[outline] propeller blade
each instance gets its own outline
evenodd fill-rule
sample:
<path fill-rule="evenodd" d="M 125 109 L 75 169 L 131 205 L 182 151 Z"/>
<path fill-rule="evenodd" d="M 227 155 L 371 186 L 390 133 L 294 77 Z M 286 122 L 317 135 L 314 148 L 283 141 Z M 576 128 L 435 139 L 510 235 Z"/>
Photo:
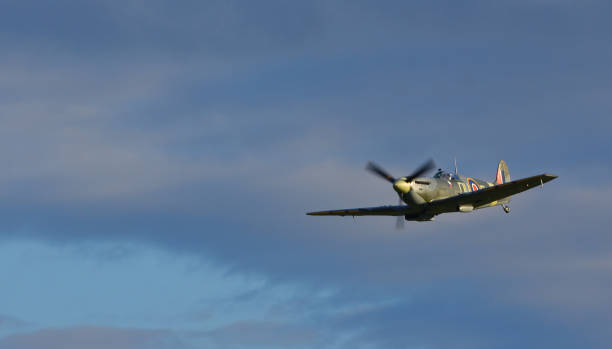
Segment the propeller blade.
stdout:
<path fill-rule="evenodd" d="M 404 217 L 402 216 L 397 216 L 396 227 L 397 230 L 403 230 L 405 226 L 404 223 Z"/>
<path fill-rule="evenodd" d="M 396 225 L 396 229 L 398 230 L 402 230 L 404 227 L 404 222 L 405 220 L 403 216 L 397 216 Z M 399 201 L 398 205 L 403 205 L 401 197 L 399 197 Z"/>
<path fill-rule="evenodd" d="M 410 175 L 406 177 L 406 182 L 410 182 L 415 178 L 419 177 L 429 171 L 435 168 L 435 162 L 431 159 L 430 159 L 422 165 Z"/>
<path fill-rule="evenodd" d="M 389 174 L 379 166 L 372 162 L 368 162 L 366 169 L 375 174 L 383 178 L 392 183 L 393 183 L 397 180 L 394 177 Z"/>

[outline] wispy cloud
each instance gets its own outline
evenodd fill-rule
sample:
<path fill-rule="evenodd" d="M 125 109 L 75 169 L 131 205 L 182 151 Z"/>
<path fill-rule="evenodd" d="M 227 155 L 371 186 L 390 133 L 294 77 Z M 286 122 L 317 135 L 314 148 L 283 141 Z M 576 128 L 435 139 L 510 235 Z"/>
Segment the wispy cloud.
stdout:
<path fill-rule="evenodd" d="M 69 269 L 79 275 L 83 285 L 104 281 L 106 292 L 115 296 L 104 304 L 117 307 L 123 277 L 136 294 L 148 294 L 125 272 L 137 259 L 151 284 L 168 291 L 168 298 L 185 299 L 182 288 L 204 293 L 192 313 L 184 328 L 219 346 L 399 347 L 409 345 L 428 347 L 572 346 L 580 341 L 604 348 L 611 340 L 604 325 L 610 318 L 609 249 L 608 186 L 610 142 L 610 89 L 609 4 L 602 1 L 583 2 L 580 6 L 563 1 L 495 3 L 483 1 L 429 3 L 318 1 L 306 3 L 219 1 L 176 4 L 164 1 L 99 2 L 88 4 L 62 0 L 51 5 L 24 1 L 7 5 L 0 15 L 0 139 L 0 233 L 4 240 L 27 238 L 69 248 L 47 258 L 14 258 L 6 276 L 32 270 L 18 281 L 70 277 Z M 510 216 L 495 209 L 439 217 L 435 223 L 408 225 L 405 232 L 395 232 L 393 221 L 386 218 L 313 219 L 304 215 L 307 210 L 392 204 L 398 200 L 390 187 L 362 170 L 366 160 L 378 160 L 394 174 L 403 175 L 432 155 L 442 166 L 457 155 L 461 172 L 492 177 L 497 159 L 507 159 L 514 178 L 549 171 L 561 176 L 541 191 L 532 190 L 515 198 Z M 67 338 L 119 337 L 118 346 L 144 346 L 151 339 L 175 344 L 171 330 L 138 330 L 96 313 L 106 327 L 82 327 L 73 322 L 60 329 L 47 328 L 2 339 L 5 347 L 31 346 L 42 341 L 71 345 Z M 217 272 L 195 267 L 194 277 L 173 279 L 162 264 L 138 259 L 140 248 L 152 248 L 207 264 Z M 209 298 L 199 278 L 231 291 L 226 299 L 215 293 Z M 154 280 L 156 271 L 179 285 L 167 288 Z M 85 261 L 93 258 L 104 265 L 93 273 Z M 75 292 L 57 290 L 59 305 Z M 18 317 L 27 309 L 7 300 Z M 62 267 L 57 271 L 43 268 L 55 262 Z M 41 286 L 34 281 L 24 292 Z M 186 307 L 159 301 L 174 309 Z"/>
<path fill-rule="evenodd" d="M 0 339 L 0 348 L 9 348 L 13 349 L 45 347 L 51 349 L 69 349 L 90 348 L 94 349 L 111 347 L 119 349 L 140 349 L 187 348 L 172 332 L 163 330 L 129 329 L 105 327 L 75 327 L 73 328 L 56 329 L 54 328 L 44 329 L 28 333 L 16 334 Z"/>

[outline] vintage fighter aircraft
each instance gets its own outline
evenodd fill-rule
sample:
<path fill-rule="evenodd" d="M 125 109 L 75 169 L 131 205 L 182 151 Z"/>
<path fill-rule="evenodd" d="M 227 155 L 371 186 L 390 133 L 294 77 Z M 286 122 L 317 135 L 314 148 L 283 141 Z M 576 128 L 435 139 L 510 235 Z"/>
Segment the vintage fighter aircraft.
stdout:
<path fill-rule="evenodd" d="M 386 180 L 393 184 L 393 188 L 399 196 L 400 205 L 310 212 L 306 215 L 321 216 L 400 216 L 404 216 L 405 220 L 412 221 L 431 221 L 436 215 L 449 212 L 471 212 L 476 209 L 500 205 L 507 214 L 510 210 L 508 204 L 511 196 L 543 184 L 558 177 L 550 174 L 544 174 L 511 181 L 507 164 L 503 160 L 499 162 L 494 183 L 470 177 L 466 177 L 458 174 L 456 163 L 454 173 L 444 171 L 439 169 L 433 177 L 420 177 L 435 167 L 434 161 L 429 160 L 408 176 L 399 178 L 394 177 L 377 165 L 371 162 L 367 164 L 366 169 Z"/>

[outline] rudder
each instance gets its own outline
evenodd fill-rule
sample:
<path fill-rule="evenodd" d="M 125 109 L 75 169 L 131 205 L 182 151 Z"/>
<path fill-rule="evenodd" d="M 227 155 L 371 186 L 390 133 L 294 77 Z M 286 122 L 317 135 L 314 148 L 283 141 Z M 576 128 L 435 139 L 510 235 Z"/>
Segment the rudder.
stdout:
<path fill-rule="evenodd" d="M 510 176 L 507 164 L 504 160 L 501 160 L 498 165 L 496 177 L 496 184 L 501 184 L 506 183 L 511 181 Z"/>

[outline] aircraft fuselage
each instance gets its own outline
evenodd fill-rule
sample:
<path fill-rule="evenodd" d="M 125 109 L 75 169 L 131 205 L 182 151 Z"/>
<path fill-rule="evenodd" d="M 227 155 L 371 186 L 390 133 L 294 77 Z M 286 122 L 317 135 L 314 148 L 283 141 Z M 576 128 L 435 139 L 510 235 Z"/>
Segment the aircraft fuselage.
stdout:
<path fill-rule="evenodd" d="M 484 188 L 493 187 L 494 183 L 482 180 L 476 178 L 447 173 L 443 173 L 439 178 L 425 177 L 420 177 L 416 178 L 410 182 L 405 182 L 405 177 L 398 179 L 398 183 L 394 185 L 394 189 L 398 192 L 403 202 L 409 205 L 416 205 L 466 193 L 473 192 Z M 510 200 L 504 200 L 474 208 L 488 207 L 498 205 L 505 203 Z"/>

